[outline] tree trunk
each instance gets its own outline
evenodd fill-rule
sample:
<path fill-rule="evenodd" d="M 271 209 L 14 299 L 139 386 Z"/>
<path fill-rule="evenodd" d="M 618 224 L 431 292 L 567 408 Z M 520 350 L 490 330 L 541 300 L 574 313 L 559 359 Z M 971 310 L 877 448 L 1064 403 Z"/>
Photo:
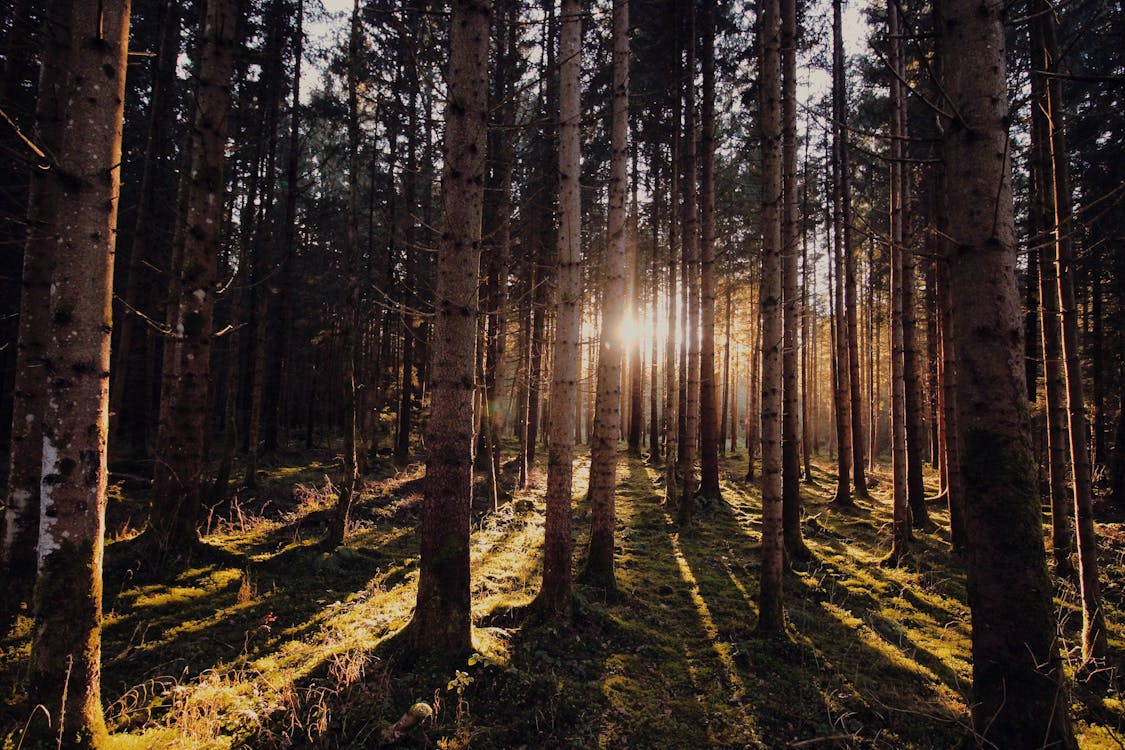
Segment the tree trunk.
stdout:
<path fill-rule="evenodd" d="M 681 268 L 684 305 L 682 312 L 685 359 L 681 390 L 684 395 L 684 416 L 678 456 L 681 482 L 678 520 L 681 527 L 691 525 L 695 510 L 695 498 L 698 488 L 695 464 L 699 455 L 700 397 L 700 243 L 698 215 L 697 152 L 695 105 L 696 30 L 695 8 L 693 3 L 687 10 L 685 49 L 682 161 L 683 168 L 681 188 L 683 196 L 681 224 L 681 242 L 683 263 Z"/>
<path fill-rule="evenodd" d="M 128 0 L 99 4 L 73 2 L 67 27 L 65 75 L 59 96 L 64 102 L 55 173 L 58 177 L 55 263 L 50 284 L 50 312 L 44 363 L 46 371 L 58 375 L 47 380 L 43 423 L 41 501 L 35 597 L 35 621 L 30 663 L 28 707 L 45 706 L 50 727 L 39 729 L 44 740 L 51 734 L 59 747 L 102 748 L 108 739 L 100 696 L 100 659 L 102 612 L 102 567 L 106 509 L 108 402 L 113 255 L 121 171 L 120 166 L 130 7 Z"/>
<path fill-rule="evenodd" d="M 783 520 L 785 551 L 790 559 L 803 560 L 811 556 L 801 535 L 800 457 L 799 372 L 798 368 L 800 340 L 798 336 L 800 301 L 798 294 L 798 236 L 796 98 L 796 49 L 798 32 L 795 0 L 781 0 L 782 122 L 783 182 L 782 233 L 783 334 L 782 353 L 783 385 Z"/>
<path fill-rule="evenodd" d="M 236 0 L 213 0 L 208 3 L 197 83 L 196 106 L 189 142 L 191 165 L 185 189 L 185 212 L 178 218 L 174 243 L 179 259 L 174 265 L 168 307 L 170 338 L 166 341 L 161 390 L 159 439 L 149 530 L 153 544 L 164 554 L 195 542 L 201 490 L 205 470 L 203 445 L 207 398 L 218 244 L 224 209 L 224 166 L 231 93 L 230 88 L 238 7 Z"/>
<path fill-rule="evenodd" d="M 133 388 L 128 388 L 130 363 L 134 350 L 134 330 L 137 323 L 136 311 L 144 309 L 140 302 L 148 273 L 143 264 L 149 255 L 149 246 L 154 243 L 156 216 L 154 201 L 167 182 L 165 161 L 171 140 L 169 130 L 176 116 L 176 67 L 179 56 L 181 31 L 179 3 L 168 0 L 159 8 L 162 17 L 160 49 L 154 65 L 148 128 L 135 225 L 126 263 L 121 297 L 126 304 L 118 321 L 117 349 L 112 353 L 113 362 L 110 389 L 110 441 L 116 445 L 121 429 L 120 417 L 128 410 L 143 412 L 146 404 L 145 389 L 133 381 Z M 131 437 L 130 452 L 136 456 L 144 451 L 143 432 L 135 430 Z M 131 426 L 144 424 L 144 419 L 130 419 Z"/>
<path fill-rule="evenodd" d="M 762 499 L 761 568 L 758 631 L 762 635 L 779 634 L 784 631 L 784 619 L 782 585 L 783 568 L 782 487 L 782 267 L 782 171 L 781 32 L 779 0 L 763 0 L 759 6 L 761 63 L 760 122 L 763 151 L 761 194 L 763 218 L 763 259 L 761 285 L 762 345 L 763 354 L 761 391 L 762 453 Z"/>
<path fill-rule="evenodd" d="M 896 5 L 888 2 L 888 34 L 890 41 L 890 109 L 891 129 L 890 152 L 890 248 L 890 272 L 891 282 L 889 319 L 891 367 L 891 430 L 893 491 L 893 546 L 887 561 L 894 565 L 900 564 L 906 557 L 911 539 L 911 507 L 909 493 L 909 428 L 907 422 L 907 398 L 904 306 L 905 286 L 913 281 L 912 277 L 904 279 L 905 270 L 904 225 L 906 214 L 903 172 L 904 105 L 902 85 L 898 77 L 901 71 L 901 46 L 899 42 L 899 13 Z"/>
<path fill-rule="evenodd" d="M 715 90 L 714 27 L 715 0 L 706 0 L 703 7 L 703 22 L 701 132 L 701 184 L 700 307 L 701 323 L 699 407 L 701 472 L 700 495 L 713 501 L 722 498 L 719 483 L 719 451 L 721 442 L 717 422 L 720 413 L 717 407 L 715 375 L 715 219 L 714 138 L 715 134 L 714 109 Z M 724 362 L 724 384 L 729 373 L 729 341 Z M 725 399 L 721 413 L 725 414 Z"/>
<path fill-rule="evenodd" d="M 487 0 L 453 0 L 451 22 L 443 180 L 443 229 L 438 249 L 431 408 L 427 431 L 427 454 L 417 604 L 408 632 L 413 650 L 450 663 L 463 659 L 472 650 L 469 536 L 472 493 L 473 394 L 477 320 L 479 264 L 487 124 L 487 81 L 491 3 Z"/>
<path fill-rule="evenodd" d="M 573 595 L 571 561 L 573 546 L 572 521 L 573 465 L 575 422 L 575 403 L 579 377 L 581 321 L 581 227 L 579 182 L 581 166 L 579 123 L 581 115 L 580 92 L 581 9 L 579 0 L 563 0 L 559 49 L 559 209 L 556 318 L 550 409 L 543 582 L 538 598 L 539 605 L 551 612 L 570 613 Z"/>
<path fill-rule="evenodd" d="M 891 3 L 889 9 L 891 23 L 891 62 L 895 69 L 893 85 L 898 93 L 893 98 L 894 132 L 898 137 L 894 145 L 901 160 L 892 164 L 898 175 L 893 187 L 899 192 L 897 237 L 899 245 L 902 281 L 901 288 L 902 361 L 904 385 L 904 412 L 906 436 L 907 490 L 911 522 L 917 528 L 927 528 L 931 525 L 925 503 L 925 491 L 923 481 L 923 447 L 925 440 L 922 406 L 921 366 L 917 339 L 916 260 L 913 248 L 914 239 L 910 230 L 912 181 L 905 145 L 908 129 L 905 87 L 906 66 L 903 41 L 899 32 L 902 25 L 898 6 Z"/>
<path fill-rule="evenodd" d="M 344 425 L 343 474 L 338 492 L 337 501 L 324 541 L 326 548 L 333 549 L 342 544 L 347 532 L 350 510 L 359 488 L 360 476 L 357 434 L 359 413 L 356 395 L 356 382 L 360 361 L 360 260 L 358 235 L 360 166 L 359 161 L 360 132 L 358 102 L 358 76 L 359 56 L 362 44 L 360 0 L 354 0 L 350 26 L 347 71 L 349 177 L 346 231 L 345 284 L 347 293 L 342 334 L 342 398 Z M 257 445 L 250 445 L 251 454 Z"/>
<path fill-rule="evenodd" d="M 1039 317 L 1044 364 L 1046 436 L 1047 443 L 1049 494 L 1051 510 L 1051 547 L 1057 575 L 1070 578 L 1075 572 L 1072 559 L 1074 544 L 1071 526 L 1071 496 L 1068 490 L 1068 426 L 1065 376 L 1059 308 L 1058 270 L 1053 247 L 1038 252 L 1039 297 L 1041 310 Z M 1049 126 L 1046 113 L 1047 99 L 1045 78 L 1034 74 L 1031 79 L 1032 90 L 1031 115 L 1031 208 L 1029 212 L 1033 234 L 1032 243 L 1040 243 L 1051 237 L 1050 229 L 1054 222 L 1053 192 Z M 1032 35 L 1032 48 L 1038 47 L 1039 28 L 1034 22 L 1030 27 Z M 1033 65 L 1037 65 L 1041 52 L 1033 52 Z"/>
<path fill-rule="evenodd" d="M 842 15 L 841 0 L 833 0 L 833 71 L 832 184 L 832 222 L 835 253 L 834 364 L 834 392 L 837 446 L 837 487 L 833 502 L 845 506 L 854 505 L 850 493 L 850 475 L 852 467 L 852 452 L 850 364 L 843 297 L 844 293 L 843 282 L 848 230 L 844 209 L 843 191 L 848 179 L 844 166 L 847 147 L 846 130 L 843 125 L 845 100 L 843 93 L 845 76 L 842 31 Z"/>
<path fill-rule="evenodd" d="M 952 333 L 957 355 L 956 407 L 959 424 L 966 514 L 968 595 L 972 615 L 973 725 L 981 740 L 1005 747 L 1076 746 L 1067 712 L 1068 701 L 1057 646 L 1054 610 L 1046 564 L 1026 413 L 1020 302 L 1015 272 L 1017 253 L 1010 176 L 1003 5 L 999 0 L 941 0 L 938 29 L 943 48 L 957 52 L 944 58 L 944 89 L 952 115 L 943 121 L 944 164 L 947 171 L 948 233 L 955 245 L 951 255 Z"/>
<path fill-rule="evenodd" d="M 1072 463 L 1079 575 L 1083 617 L 1082 656 L 1084 666 L 1105 657 L 1108 648 L 1099 581 L 1096 530 L 1093 512 L 1092 468 L 1089 449 L 1083 378 L 1079 349 L 1077 311 L 1073 278 L 1076 262 L 1072 237 L 1075 230 L 1061 83 L 1057 77 L 1049 77 L 1046 82 L 1043 101 L 1043 132 L 1050 137 L 1043 143 L 1050 154 L 1051 178 L 1049 182 L 1048 205 L 1053 211 L 1046 226 L 1053 241 L 1057 268 L 1057 291 L 1061 320 L 1061 336 L 1066 388 L 1069 441 Z M 1053 72 L 1057 69 L 1059 53 L 1055 35 L 1055 19 L 1052 6 L 1043 5 L 1035 18 L 1037 69 Z"/>
<path fill-rule="evenodd" d="M 55 262 L 59 186 L 47 170 L 31 169 L 29 179 L 26 242 L 24 246 L 9 460 L 9 467 L 0 556 L 0 633 L 4 633 L 22 605 L 30 602 L 36 574 L 37 544 L 40 522 L 40 483 L 42 474 L 44 414 L 47 407 L 47 378 L 43 376 L 50 331 L 50 285 Z M 72 2 L 65 0 L 44 17 L 38 99 L 35 106 L 36 141 L 47 154 L 58 154 L 62 134 L 70 41 L 66 30 Z"/>
<path fill-rule="evenodd" d="M 591 446 L 590 491 L 592 521 L 588 555 L 582 579 L 609 593 L 616 590 L 613 566 L 614 546 L 616 477 L 621 405 L 621 373 L 625 349 L 621 334 L 625 314 L 627 219 L 626 209 L 628 144 L 629 44 L 629 0 L 616 0 L 613 5 L 612 112 L 608 231 L 608 241 L 603 268 L 604 281 L 600 346 L 597 369 L 596 411 Z"/>

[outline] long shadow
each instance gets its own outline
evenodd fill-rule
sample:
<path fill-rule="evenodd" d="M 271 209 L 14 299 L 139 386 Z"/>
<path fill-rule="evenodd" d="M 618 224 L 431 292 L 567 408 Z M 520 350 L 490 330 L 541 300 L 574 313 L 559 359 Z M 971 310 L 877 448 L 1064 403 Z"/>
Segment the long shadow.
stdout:
<path fill-rule="evenodd" d="M 920 675 L 908 661 L 915 660 L 932 671 L 954 691 L 964 687 L 943 661 L 913 643 L 881 611 L 881 604 L 869 591 L 847 587 L 844 572 L 827 566 L 820 559 L 821 536 L 809 534 L 807 540 L 815 555 L 808 568 L 820 572 L 820 582 L 807 573 L 786 576 L 786 604 L 798 641 L 762 641 L 750 636 L 756 608 L 758 533 L 753 524 L 747 524 L 749 497 L 739 488 L 727 487 L 726 502 L 714 503 L 690 531 L 679 535 L 679 548 L 715 624 L 716 638 L 731 644 L 740 653 L 735 662 L 745 680 L 761 679 L 785 686 L 781 697 L 758 694 L 755 718 L 771 747 L 804 739 L 856 732 L 872 740 L 889 733 L 927 747 L 936 735 L 954 729 L 939 715 L 921 726 L 917 716 L 895 712 L 895 703 L 914 709 L 948 704 L 950 696 L 934 689 L 928 676 Z M 850 514 L 842 518 L 832 513 L 822 524 L 827 528 L 856 523 Z M 840 555 L 847 546 L 831 536 L 825 540 Z M 814 501 L 805 505 L 813 513 L 827 503 Z M 874 580 L 884 579 L 882 570 L 870 570 Z M 956 741 L 956 731 L 948 735 L 950 745 Z"/>

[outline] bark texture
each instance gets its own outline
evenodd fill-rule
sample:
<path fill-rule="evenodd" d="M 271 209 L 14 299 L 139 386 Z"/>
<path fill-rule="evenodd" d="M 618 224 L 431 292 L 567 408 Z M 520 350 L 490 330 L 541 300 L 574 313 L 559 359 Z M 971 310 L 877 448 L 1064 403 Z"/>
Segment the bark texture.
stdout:
<path fill-rule="evenodd" d="M 784 631 L 784 616 L 782 594 L 783 558 L 782 503 L 782 245 L 782 124 L 781 105 L 780 12 L 778 0 L 764 0 L 759 4 L 761 64 L 761 132 L 763 155 L 761 194 L 763 217 L 763 256 L 761 286 L 762 334 L 761 431 L 762 455 L 762 565 L 760 585 L 758 631 L 763 634 L 775 634 Z"/>
<path fill-rule="evenodd" d="M 487 122 L 487 81 L 491 3 L 487 0 L 454 0 L 452 7 L 442 188 L 444 208 L 437 260 L 436 313 L 433 335 L 433 366 L 430 384 L 432 398 L 427 433 L 426 473 L 421 535 L 421 557 L 416 609 L 410 625 L 412 648 L 440 660 L 459 660 L 471 651 L 471 607 L 469 546 L 474 428 L 473 402 L 478 316 L 478 290 Z"/>
<path fill-rule="evenodd" d="M 572 515 L 573 463 L 577 382 L 579 374 L 581 313 L 581 239 L 579 178 L 581 170 L 579 127 L 581 114 L 580 99 L 580 79 L 581 9 L 579 0 L 563 0 L 559 47 L 560 68 L 559 123 L 559 216 L 555 340 L 549 419 L 548 474 L 545 527 L 543 584 L 538 599 L 544 609 L 566 612 L 570 609 L 573 592 L 571 565 L 573 546 Z"/>
<path fill-rule="evenodd" d="M 954 244 L 951 257 L 952 333 L 957 349 L 957 402 L 966 513 L 968 594 L 972 616 L 973 726 L 985 741 L 1004 747 L 1075 747 L 1056 639 L 1051 585 L 1047 573 L 1026 409 L 1020 299 L 1016 276 L 1017 253 L 1010 177 L 1003 4 L 997 0 L 941 0 L 938 30 L 946 49 L 957 51 L 944 59 L 943 85 L 949 117 L 943 123 L 944 161 L 948 178 L 948 233 Z"/>
<path fill-rule="evenodd" d="M 189 135 L 190 167 L 185 186 L 185 211 L 178 217 L 168 312 L 169 339 L 165 343 L 161 388 L 158 450 L 148 531 L 152 541 L 164 554 L 195 542 L 205 468 L 203 449 L 207 399 L 218 246 L 224 206 L 224 167 L 238 3 L 234 0 L 211 0 L 207 5 L 196 93 L 196 107 Z"/>
<path fill-rule="evenodd" d="M 107 735 L 100 695 L 103 536 L 105 525 L 112 277 L 118 199 L 130 6 L 128 0 L 99 4 L 74 2 L 69 13 L 66 74 L 62 92 L 66 100 L 54 173 L 60 210 L 56 224 L 56 264 L 51 278 L 49 327 L 45 361 L 47 379 L 42 448 L 43 454 L 34 631 L 30 667 L 28 706 L 45 706 L 58 747 L 93 748 L 104 746 Z"/>
<path fill-rule="evenodd" d="M 617 455 L 620 432 L 622 392 L 622 368 L 625 352 L 622 328 L 625 319 L 626 213 L 628 138 L 629 38 L 628 0 L 615 0 L 613 8 L 613 63 L 611 151 L 608 218 L 609 240 L 603 267 L 604 288 L 601 335 L 597 374 L 596 408 L 591 449 L 590 490 L 592 521 L 588 554 L 583 577 L 584 581 L 610 592 L 616 589 L 613 567 Z"/>

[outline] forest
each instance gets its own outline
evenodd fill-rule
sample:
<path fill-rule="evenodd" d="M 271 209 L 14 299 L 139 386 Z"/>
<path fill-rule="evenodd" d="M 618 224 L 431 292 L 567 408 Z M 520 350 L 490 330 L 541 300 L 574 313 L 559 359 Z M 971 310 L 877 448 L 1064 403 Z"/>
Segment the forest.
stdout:
<path fill-rule="evenodd" d="M 1125 747 L 1125 202 L 1125 5 L 1116 0 L 13 0 L 0 4 L 0 624 L 0 748 L 788 748 L 1058 750 Z"/>

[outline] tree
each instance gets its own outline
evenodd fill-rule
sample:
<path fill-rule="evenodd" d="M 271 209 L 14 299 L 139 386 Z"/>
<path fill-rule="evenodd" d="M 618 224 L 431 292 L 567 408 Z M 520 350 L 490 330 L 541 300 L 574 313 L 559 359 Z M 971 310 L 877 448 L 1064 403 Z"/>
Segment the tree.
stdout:
<path fill-rule="evenodd" d="M 1074 291 L 1075 256 L 1072 238 L 1074 224 L 1061 81 L 1053 76 L 1048 78 L 1038 103 L 1041 108 L 1039 134 L 1048 137 L 1039 149 L 1049 155 L 1050 180 L 1041 180 L 1045 199 L 1050 210 L 1045 216 L 1054 249 L 1058 304 L 1061 321 L 1061 340 L 1066 389 L 1067 419 L 1070 453 L 1072 461 L 1075 517 L 1083 617 L 1082 654 L 1083 662 L 1104 658 L 1108 647 L 1101 601 L 1096 536 L 1093 513 L 1092 469 L 1088 446 L 1084 388 L 1078 337 L 1078 311 Z M 1034 22 L 1036 58 L 1047 72 L 1056 71 L 1059 53 L 1055 35 L 1053 9 L 1043 6 Z"/>
<path fill-rule="evenodd" d="M 359 458 L 357 451 L 358 407 L 356 395 L 356 383 L 359 357 L 360 289 L 360 260 L 358 235 L 360 166 L 359 161 L 360 130 L 357 92 L 359 56 L 362 37 L 359 0 L 354 0 L 350 26 L 347 67 L 348 129 L 348 195 L 346 229 L 346 260 L 344 270 L 347 293 L 346 314 L 348 318 L 343 330 L 343 414 L 344 418 L 343 475 L 334 511 L 324 542 L 329 549 L 339 546 L 345 538 L 350 510 L 360 484 Z M 251 455 L 257 450 L 255 441 L 249 449 Z"/>
<path fill-rule="evenodd" d="M 896 4 L 888 3 L 888 35 L 890 43 L 891 89 L 890 194 L 890 254 L 891 258 L 890 335 L 892 408 L 891 421 L 893 491 L 893 547 L 887 561 L 897 566 L 905 557 L 911 537 L 911 506 L 909 502 L 909 476 L 905 331 L 904 288 L 914 280 L 910 277 L 904 278 L 905 269 L 904 224 L 906 213 L 902 159 L 905 117 L 905 108 L 900 74 L 899 15 Z"/>
<path fill-rule="evenodd" d="M 571 526 L 575 419 L 574 406 L 579 372 L 581 313 L 581 229 L 579 181 L 581 166 L 579 123 L 581 117 L 580 90 L 581 9 L 579 0 L 563 0 L 559 46 L 559 136 L 558 169 L 559 216 L 555 340 L 550 409 L 543 582 L 537 601 L 544 609 L 566 613 L 572 607 L 573 586 L 571 573 L 573 542 Z"/>
<path fill-rule="evenodd" d="M 714 183 L 715 91 L 715 0 L 705 0 L 703 9 L 702 75 L 701 131 L 700 144 L 701 177 L 700 194 L 701 201 L 700 228 L 701 339 L 700 358 L 700 444 L 701 468 L 700 495 L 712 500 L 721 498 L 718 457 L 723 438 L 716 423 L 720 413 L 716 406 L 715 341 L 715 187 Z M 729 378 L 729 334 L 725 355 L 724 399 L 721 411 L 725 425 L 727 385 Z M 728 303 L 727 324 L 729 333 L 730 316 Z"/>
<path fill-rule="evenodd" d="M 783 207 L 782 212 L 783 356 L 783 437 L 783 521 L 785 550 L 790 559 L 804 560 L 811 555 L 801 535 L 799 373 L 799 325 L 801 301 L 798 294 L 798 235 L 796 97 L 796 51 L 798 31 L 797 24 L 796 0 L 782 0 L 781 11 Z"/>
<path fill-rule="evenodd" d="M 699 452 L 700 402 L 700 254 L 696 120 L 695 116 L 696 20 L 694 2 L 685 10 L 687 31 L 684 41 L 683 94 L 683 132 L 681 142 L 681 191 L 683 198 L 681 206 L 681 317 L 682 333 L 680 394 L 682 401 L 677 463 L 681 483 L 678 520 L 681 527 L 690 525 L 694 517 L 697 482 L 695 465 Z"/>
<path fill-rule="evenodd" d="M 583 580 L 609 592 L 615 591 L 616 587 L 613 569 L 617 456 L 620 426 L 622 366 L 625 351 L 621 330 L 625 319 L 626 213 L 628 142 L 629 34 L 628 0 L 616 0 L 613 7 L 612 102 L 612 119 L 609 197 L 609 242 L 603 265 L 604 287 L 601 334 L 597 373 L 596 409 L 591 448 L 590 493 L 592 520 L 589 548 Z"/>
<path fill-rule="evenodd" d="M 67 26 L 65 79 L 61 82 L 64 105 L 54 177 L 57 181 L 55 265 L 52 273 L 45 367 L 49 374 L 43 423 L 43 457 L 34 636 L 30 666 L 29 706 L 45 706 L 58 745 L 79 748 L 101 748 L 107 739 L 100 692 L 101 599 L 107 476 L 108 398 L 113 254 L 116 231 L 130 7 L 128 0 L 98 4 L 73 2 Z"/>
<path fill-rule="evenodd" d="M 784 630 L 784 613 L 782 603 L 783 550 L 782 529 L 782 281 L 782 150 L 780 6 L 778 0 L 763 0 L 759 5 L 760 20 L 761 102 L 760 124 L 763 153 L 761 196 L 763 223 L 763 256 L 760 299 L 762 320 L 761 440 L 762 444 L 762 564 L 760 586 L 758 631 L 762 634 L 777 634 Z"/>
<path fill-rule="evenodd" d="M 160 553 L 177 552 L 196 541 L 201 488 L 205 470 L 203 450 L 206 410 L 199 407 L 207 401 L 218 242 L 224 207 L 224 166 L 231 93 L 230 89 L 238 5 L 237 0 L 208 0 L 195 98 L 195 110 L 189 138 L 190 168 L 185 184 L 184 211 L 177 219 L 168 314 L 169 337 L 165 345 L 161 384 L 159 440 L 148 535 Z"/>
<path fill-rule="evenodd" d="M 846 114 L 844 55 L 842 32 L 842 0 L 833 0 L 832 107 L 832 244 L 834 249 L 835 283 L 833 333 L 833 374 L 835 417 L 837 442 L 837 487 L 833 502 L 845 506 L 853 505 L 850 490 L 853 446 L 850 389 L 850 372 L 847 329 L 845 319 L 844 286 L 845 257 L 850 236 L 849 219 L 845 211 L 844 191 L 849 178 L 846 168 L 847 132 L 843 122 Z"/>
<path fill-rule="evenodd" d="M 983 740 L 1004 747 L 1074 746 L 1055 634 L 1055 622 L 1045 558 L 1025 406 L 1026 390 L 1016 269 L 1015 227 L 1010 177 L 1003 4 L 997 0 L 941 0 L 938 27 L 944 50 L 956 50 L 944 58 L 943 156 L 947 179 L 948 234 L 955 245 L 949 259 L 953 303 L 951 332 L 957 352 L 957 405 L 966 516 L 968 593 L 972 617 L 973 727 Z"/>
<path fill-rule="evenodd" d="M 473 402 L 477 333 L 479 265 L 487 125 L 487 85 L 491 6 L 490 0 L 455 0 L 452 4 L 443 178 L 443 229 L 438 248 L 431 409 L 427 430 L 427 450 L 419 580 L 415 614 L 405 630 L 411 650 L 442 660 L 460 660 L 472 649 L 469 538 L 474 433 Z"/>
<path fill-rule="evenodd" d="M 53 268 L 59 183 L 49 173 L 35 168 L 30 172 L 28 190 L 27 232 L 23 258 L 15 380 L 13 387 L 12 427 L 7 488 L 0 551 L 0 633 L 4 632 L 22 604 L 28 603 L 35 582 L 43 450 L 43 429 L 47 381 L 42 375 L 49 334 L 50 285 Z M 69 2 L 63 2 L 44 18 L 39 89 L 35 107 L 36 141 L 47 154 L 58 153 L 64 112 L 62 90 L 67 72 Z"/>

